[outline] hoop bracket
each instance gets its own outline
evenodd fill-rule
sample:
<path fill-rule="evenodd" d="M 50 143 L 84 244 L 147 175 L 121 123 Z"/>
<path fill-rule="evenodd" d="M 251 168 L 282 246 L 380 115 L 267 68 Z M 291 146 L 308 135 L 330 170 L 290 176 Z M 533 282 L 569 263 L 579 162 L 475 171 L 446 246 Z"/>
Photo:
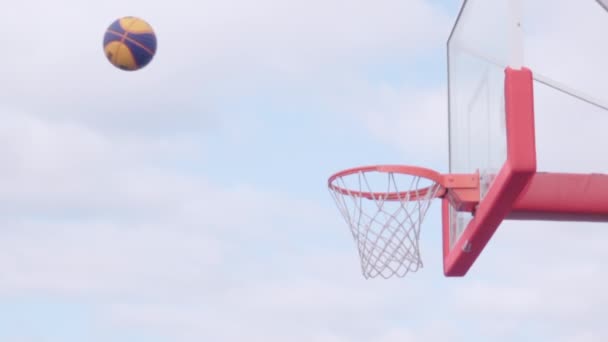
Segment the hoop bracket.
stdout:
<path fill-rule="evenodd" d="M 477 172 L 473 174 L 447 174 L 443 175 L 442 183 L 443 187 L 447 189 L 442 197 L 444 197 L 449 200 L 452 206 L 458 211 L 466 211 L 473 212 L 478 204 L 480 200 L 479 173 Z"/>

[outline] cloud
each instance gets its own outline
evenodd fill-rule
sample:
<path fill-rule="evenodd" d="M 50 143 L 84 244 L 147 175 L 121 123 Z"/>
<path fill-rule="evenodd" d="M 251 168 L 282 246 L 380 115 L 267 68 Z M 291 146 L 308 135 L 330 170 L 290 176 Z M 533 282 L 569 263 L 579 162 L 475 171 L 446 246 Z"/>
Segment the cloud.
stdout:
<path fill-rule="evenodd" d="M 138 293 L 142 283 L 152 282 L 161 287 L 151 292 L 184 286 L 190 279 L 215 273 L 214 267 L 225 262 L 227 255 L 233 259 L 262 249 L 263 245 L 276 243 L 292 234 L 298 234 L 307 242 L 322 231 L 317 226 L 334 212 L 308 200 L 295 198 L 289 194 L 259 188 L 237 180 L 225 186 L 217 185 L 202 174 L 194 175 L 175 165 L 175 158 L 192 158 L 188 152 L 202 147 L 191 140 L 155 138 L 119 139 L 96 132 L 78 124 L 49 122 L 23 113 L 3 116 L 4 124 L 0 130 L 0 140 L 4 142 L 0 151 L 5 166 L 0 172 L 3 236 L 2 240 L 6 281 L 0 287 L 6 293 L 32 290 L 53 293 Z M 290 245 L 276 244 L 270 250 L 280 250 Z M 157 278 L 170 282 L 166 287 Z"/>
<path fill-rule="evenodd" d="M 190 292 L 204 284 L 221 262 L 224 251 L 217 239 L 205 231 L 195 232 L 178 229 L 171 231 L 162 226 L 142 225 L 129 226 L 82 221 L 70 224 L 64 222 L 51 224 L 42 222 L 4 221 L 5 231 L 2 235 L 2 255 L 3 283 L 1 289 L 3 295 L 19 295 L 36 294 L 73 298 L 77 296 L 91 298 L 96 296 L 107 297 L 125 296 L 140 297 L 156 296 L 160 294 L 186 291 Z"/>
<path fill-rule="evenodd" d="M 447 144 L 447 127 L 446 123 L 447 101 L 444 90 L 428 89 L 423 90 L 385 86 L 370 90 L 375 93 L 375 101 L 371 101 L 363 116 L 372 134 L 379 142 L 400 147 L 402 152 L 413 164 L 427 162 L 442 164 L 448 159 L 442 152 Z"/>
<path fill-rule="evenodd" d="M 608 160 L 601 157 L 601 146 L 608 144 L 608 139 L 602 130 L 608 123 L 608 111 L 591 105 L 573 97 L 557 91 L 539 83 L 535 83 L 535 116 L 538 168 L 543 171 L 591 173 L 606 173 L 608 169 Z"/>
<path fill-rule="evenodd" d="M 525 55 L 526 65 L 541 76 L 546 77 L 560 88 L 604 104 L 608 102 L 602 80 L 608 76 L 608 68 L 604 62 L 608 47 L 601 33 L 608 28 L 605 11 L 594 1 L 573 2 L 557 1 L 548 6 L 543 6 L 539 3 L 526 2 L 523 28 L 525 36 Z M 540 168 L 547 171 L 576 172 L 607 172 L 608 162 L 603 158 L 598 158 L 598 148 L 608 142 L 601 129 L 608 123 L 607 111 L 536 82 L 535 87 L 535 107 L 537 134 L 537 151 Z M 576 23 L 571 26 L 563 26 L 567 22 Z"/>
<path fill-rule="evenodd" d="M 606 331 L 602 327 L 602 309 L 608 299 L 603 290 L 608 277 L 604 275 L 603 266 L 608 255 L 602 245 L 606 238 L 605 223 L 551 222 L 527 221 L 505 221 L 468 274 L 467 279 L 449 290 L 452 295 L 448 307 L 474 321 L 483 321 L 487 338 L 526 337 L 535 336 L 543 337 L 556 335 L 564 338 L 587 334 L 588 338 L 606 336 Z"/>
<path fill-rule="evenodd" d="M 594 1 L 570 2 L 565 0 L 553 1 L 550 7 L 541 2 L 526 2 L 523 9 L 525 14 L 523 27 L 524 35 L 526 64 L 538 72 L 571 88 L 601 99 L 607 97 L 600 81 L 608 74 L 608 68 L 604 62 L 604 57 L 608 51 L 608 45 L 603 38 L 601 33 L 608 27 L 606 20 L 606 12 Z M 574 23 L 570 26 L 563 24 L 568 22 Z"/>
<path fill-rule="evenodd" d="M 256 341 L 268 340 L 323 341 L 327 340 L 350 341 L 364 341 L 372 338 L 384 341 L 395 341 L 404 336 L 417 336 L 411 341 L 424 340 L 422 336 L 433 335 L 426 331 L 427 327 L 420 329 L 405 321 L 413 318 L 402 319 L 406 328 L 398 329 L 391 328 L 393 320 L 387 320 L 379 312 L 404 312 L 409 310 L 399 307 L 404 301 L 404 284 L 383 285 L 367 283 L 345 273 L 341 280 L 335 275 L 331 277 L 320 277 L 311 282 L 310 269 L 298 268 L 298 277 L 283 276 L 272 279 L 251 280 L 246 284 L 235 285 L 217 292 L 207 292 L 198 297 L 190 298 L 188 306 L 156 305 L 143 305 L 121 304 L 109 306 L 107 316 L 118 325 L 152 327 L 161 334 L 169 335 L 182 341 L 191 341 L 202 338 L 225 340 L 241 339 L 245 336 Z M 422 299 L 414 296 L 415 291 L 405 293 L 412 306 L 422 305 Z M 387 297 L 383 289 L 396 295 Z"/>
<path fill-rule="evenodd" d="M 225 117 L 247 118 L 262 100 L 266 104 L 302 105 L 336 103 L 331 94 L 351 93 L 351 84 L 361 82 L 361 70 L 380 60 L 411 62 L 442 45 L 443 37 L 448 30 L 449 19 L 441 7 L 419 0 L 404 3 L 392 0 L 371 4 L 361 1 L 344 4 L 339 1 L 278 3 L 269 0 L 253 3 L 242 1 L 219 3 L 182 0 L 170 4 L 135 1 L 128 4 L 105 2 L 85 5 L 75 1 L 63 0 L 50 6 L 43 2 L 36 2 L 35 10 L 25 3 L 15 4 L 1 18 L 9 28 L 20 24 L 14 19 L 27 16 L 33 24 L 20 29 L 18 38 L 8 30 L 0 34 L 0 41 L 6 41 L 18 54 L 4 54 L 0 59 L 0 74 L 11 83 L 0 88 L 4 105 L 12 104 L 50 119 L 82 122 L 92 127 L 123 134 L 147 134 L 206 133 L 222 126 Z M 119 15 L 136 14 L 145 18 L 153 25 L 159 36 L 159 53 L 150 67 L 137 73 L 125 73 L 114 69 L 105 61 L 101 49 L 101 37 L 106 26 Z M 50 15 L 54 8 L 66 8 L 60 14 Z"/>
<path fill-rule="evenodd" d="M 108 136 L 77 123 L 59 123 L 40 119 L 21 111 L 5 111 L 0 136 L 3 142 L 1 158 L 6 166 L 0 171 L 3 190 L 0 197 L 4 205 L 2 210 L 5 214 L 26 209 L 44 212 L 69 208 L 110 215 L 142 210 L 141 204 L 161 209 L 170 204 L 166 199 L 167 195 L 179 196 L 180 192 L 187 191 L 188 185 L 178 176 L 163 171 L 163 166 L 177 159 L 189 156 L 201 147 L 187 138 L 166 139 L 162 138 L 140 140 L 136 139 L 124 139 Z"/>

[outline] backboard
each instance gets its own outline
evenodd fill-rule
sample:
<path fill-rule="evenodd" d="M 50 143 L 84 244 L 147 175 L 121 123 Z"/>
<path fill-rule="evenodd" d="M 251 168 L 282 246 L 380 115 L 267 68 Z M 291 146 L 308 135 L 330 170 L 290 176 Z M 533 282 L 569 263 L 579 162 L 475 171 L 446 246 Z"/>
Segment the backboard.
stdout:
<path fill-rule="evenodd" d="M 356 167 L 331 175 L 328 186 L 357 243 L 364 276 L 401 276 L 419 269 L 422 265 L 418 244 L 422 223 L 433 198 L 441 198 L 444 274 L 449 277 L 466 275 L 504 220 L 583 221 L 608 222 L 608 158 L 605 150 L 608 145 L 608 95 L 605 84 L 608 79 L 608 41 L 604 38 L 608 29 L 608 15 L 601 0 L 464 0 L 447 44 L 448 80 L 449 173 L 445 174 L 411 165 L 381 165 Z"/>
<path fill-rule="evenodd" d="M 608 69 L 603 62 L 574 64 L 566 58 L 570 55 L 599 56 L 604 60 L 608 47 L 602 32 L 608 32 L 608 16 L 596 1 L 502 0 L 469 0 L 464 2 L 448 41 L 449 173 L 479 173 L 479 203 L 473 212 L 455 210 L 453 202 L 443 199 L 444 273 L 448 276 L 464 276 L 504 219 L 561 220 L 606 220 L 608 215 L 608 158 L 599 158 L 590 152 L 586 161 L 577 160 L 581 152 L 559 144 L 567 138 L 580 149 L 598 149 L 608 145 L 608 137 L 581 125 L 578 134 L 557 134 L 557 123 L 552 119 L 561 116 L 566 127 L 580 125 L 574 114 L 584 122 L 593 118 L 593 125 L 608 127 L 608 108 L 602 105 L 601 96 L 606 97 L 604 82 L 592 81 L 594 75 L 608 76 Z M 560 151 L 570 151 L 573 156 L 563 156 Z M 554 105 L 564 102 L 564 111 Z M 558 165 L 552 169 L 542 169 L 546 165 Z M 580 46 L 585 46 L 587 50 L 576 50 Z M 563 158 L 570 157 L 572 165 Z"/>

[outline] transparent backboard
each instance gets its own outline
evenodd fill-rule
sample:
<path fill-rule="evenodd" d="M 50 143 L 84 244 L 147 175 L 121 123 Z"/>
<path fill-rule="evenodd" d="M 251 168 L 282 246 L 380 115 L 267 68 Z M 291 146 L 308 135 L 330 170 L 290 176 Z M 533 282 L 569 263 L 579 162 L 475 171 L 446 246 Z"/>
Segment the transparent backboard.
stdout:
<path fill-rule="evenodd" d="M 537 166 L 538 172 L 608 173 L 608 162 L 604 150 L 608 143 L 608 134 L 603 133 L 608 126 L 608 95 L 605 84 L 608 77 L 608 41 L 605 34 L 608 30 L 608 14 L 596 0 L 469 0 L 464 2 L 448 42 L 449 120 L 449 151 L 450 173 L 480 173 L 481 201 L 492 186 L 494 178 L 506 162 L 507 150 L 504 91 L 505 67 L 518 68 L 522 66 L 531 69 L 534 79 L 534 102 Z M 465 230 L 471 219 L 471 214 L 450 209 L 450 244 L 454 244 Z"/>
<path fill-rule="evenodd" d="M 449 112 L 449 151 L 450 173 L 470 173 L 479 172 L 480 177 L 482 201 L 492 183 L 493 178 L 506 161 L 507 153 L 504 96 L 505 68 L 516 52 L 512 51 L 512 44 L 507 44 L 511 39 L 513 18 L 505 14 L 511 11 L 509 0 L 470 0 L 465 2 L 448 42 Z M 471 214 L 457 212 L 451 209 L 450 239 L 452 243 L 458 238 L 471 219 Z"/>
<path fill-rule="evenodd" d="M 523 38 L 525 54 L 525 64 L 534 72 L 534 79 L 537 159 L 539 171 L 556 172 L 595 173 L 608 174 L 608 159 L 604 150 L 608 145 L 608 135 L 605 131 L 608 127 L 608 93 L 606 85 L 608 81 L 608 40 L 605 35 L 608 31 L 608 12 L 595 0 L 552 0 L 526 0 L 522 6 Z"/>

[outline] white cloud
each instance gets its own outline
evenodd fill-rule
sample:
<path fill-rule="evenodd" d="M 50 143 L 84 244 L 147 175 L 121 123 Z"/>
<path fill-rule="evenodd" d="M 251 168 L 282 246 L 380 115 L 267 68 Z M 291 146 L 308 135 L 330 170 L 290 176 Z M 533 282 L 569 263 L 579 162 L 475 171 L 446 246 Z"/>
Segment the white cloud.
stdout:
<path fill-rule="evenodd" d="M 3 295 L 19 295 L 38 294 L 69 297 L 80 296 L 91 298 L 124 296 L 148 298 L 170 293 L 175 295 L 185 291 L 189 293 L 200 290 L 210 280 L 223 260 L 224 249 L 221 243 L 206 231 L 188 231 L 179 227 L 169 231 L 166 226 L 105 224 L 86 221 L 71 223 L 56 223 L 3 221 L 2 258 L 3 280 L 0 288 Z"/>
<path fill-rule="evenodd" d="M 387 59 L 411 62 L 415 57 L 441 47 L 444 35 L 449 31 L 449 19 L 441 7 L 419 0 L 404 2 L 389 0 L 374 3 L 330 1 L 276 3 L 269 0 L 252 3 L 245 1 L 219 2 L 176 1 L 170 4 L 135 1 L 127 4 L 107 2 L 86 4 L 69 0 L 52 3 L 36 1 L 13 4 L 0 18 L 9 27 L 21 27 L 18 36 L 9 31 L 1 31 L 0 40 L 20 52 L 0 55 L 0 75 L 9 82 L 0 85 L 0 97 L 5 105 L 10 103 L 49 118 L 83 122 L 96 128 L 130 134 L 181 132 L 208 132 L 222 125 L 226 117 L 247 117 L 253 113 L 236 113 L 238 104 L 250 108 L 260 104 L 253 98 L 263 98 L 265 102 L 296 106 L 335 102 L 333 94 L 352 94 L 352 84 L 361 82 L 360 70 L 371 61 Z M 134 14 L 145 18 L 156 28 L 159 40 L 158 55 L 150 66 L 138 73 L 126 73 L 113 69 L 104 58 L 101 49 L 101 37 L 106 27 L 116 16 Z M 31 24 L 24 27 L 14 18 L 27 17 Z M 49 15 L 56 8 L 63 8 L 59 14 Z"/>
<path fill-rule="evenodd" d="M 608 27 L 606 19 L 606 12 L 594 1 L 573 2 L 565 0 L 552 1 L 550 6 L 546 5 L 543 1 L 525 2 L 524 9 L 525 13 L 523 26 L 524 34 L 526 64 L 534 70 L 571 88 L 601 99 L 608 98 L 605 93 L 602 80 L 608 75 L 608 67 L 604 58 L 608 50 L 608 46 L 602 34 Z"/>
<path fill-rule="evenodd" d="M 592 332 L 589 337 L 606 336 L 606 331 L 602 327 L 602 313 L 608 299 L 603 289 L 608 279 L 603 270 L 608 254 L 603 246 L 607 236 L 605 223 L 542 222 L 508 221 L 502 223 L 492 240 L 469 272 L 465 281 L 451 289 L 452 297 L 449 307 L 472 320 L 481 320 L 486 328 L 485 334 L 493 338 L 512 335 L 523 336 L 575 336 Z"/>
<path fill-rule="evenodd" d="M 108 306 L 108 319 L 120 325 L 151 327 L 160 333 L 169 335 L 182 341 L 192 341 L 202 338 L 224 340 L 251 339 L 255 341 L 269 340 L 320 341 L 330 340 L 347 341 L 365 341 L 371 338 L 389 342 L 405 337 L 411 337 L 410 341 L 424 341 L 423 336 L 434 336 L 427 326 L 416 327 L 406 320 L 416 320 L 415 315 L 409 314 L 407 319 L 393 318 L 409 328 L 397 329 L 391 327 L 392 320 L 385 319 L 383 312 L 407 312 L 413 310 L 399 307 L 406 297 L 410 307 L 424 306 L 424 300 L 407 291 L 408 285 L 400 284 L 387 285 L 371 284 L 346 274 L 346 279 L 338 280 L 336 276 L 330 278 L 320 277 L 314 281 L 309 280 L 310 269 L 299 269 L 300 277 L 281 277 L 234 285 L 219 292 L 207 292 L 199 297 L 192 297 L 186 306 L 168 304 L 158 305 L 120 304 Z M 389 297 L 383 290 L 394 294 Z"/>
<path fill-rule="evenodd" d="M 117 215 L 117 210 L 125 213 L 131 210 L 140 211 L 143 204 L 148 209 L 155 207 L 159 210 L 168 205 L 167 195 L 179 196 L 181 192 L 193 192 L 180 176 L 163 171 L 163 166 L 177 156 L 183 156 L 200 148 L 193 142 L 182 138 L 168 139 L 162 138 L 138 140 L 107 136 L 76 123 L 54 123 L 39 119 L 24 112 L 6 112 L 3 118 L 3 125 L 0 129 L 0 138 L 4 143 L 1 149 L 3 162 L 7 166 L 0 171 L 2 188 L 0 198 L 4 204 L 3 212 L 10 215 L 12 210 L 63 210 L 70 208 L 103 214 L 109 211 Z"/>
<path fill-rule="evenodd" d="M 543 6 L 543 2 L 526 2 L 523 28 L 525 33 L 525 55 L 526 63 L 533 71 L 558 83 L 559 87 L 580 94 L 604 104 L 608 103 L 603 80 L 608 76 L 608 65 L 604 62 L 608 49 L 608 45 L 602 33 L 608 28 L 605 11 L 594 1 L 573 2 L 560 0 L 552 2 L 550 6 Z M 535 100 L 537 136 L 537 152 L 540 169 L 548 171 L 575 172 L 608 172 L 608 160 L 601 157 L 601 146 L 608 144 L 608 139 L 602 130 L 608 123 L 608 112 L 536 82 L 535 87 Z"/>
<path fill-rule="evenodd" d="M 386 86 L 370 90 L 376 96 L 375 101 L 370 101 L 369 109 L 365 109 L 364 117 L 371 132 L 379 141 L 390 145 L 399 146 L 402 151 L 414 165 L 431 162 L 442 165 L 447 160 L 447 155 L 441 152 L 446 150 L 447 142 L 447 101 L 444 90 L 437 91 L 436 89 L 422 90 L 407 88 L 397 88 Z"/>
<path fill-rule="evenodd" d="M 307 241 L 320 232 L 319 224 L 333 213 L 332 208 L 321 208 L 317 203 L 295 198 L 291 195 L 262 189 L 235 180 L 233 184 L 218 187 L 202 175 L 193 175 L 171 165 L 173 157 L 201 147 L 188 140 L 148 138 L 129 140 L 106 136 L 74 123 L 52 123 L 20 113 L 3 117 L 5 125 L 0 130 L 0 140 L 4 142 L 0 150 L 5 167 L 0 172 L 3 237 L 1 244 L 6 244 L 2 250 L 6 280 L 1 287 L 5 293 L 27 289 L 52 293 L 125 292 L 135 296 L 142 284 L 151 281 L 160 288 L 151 291 L 165 291 L 164 284 L 154 279 L 169 277 L 167 287 L 175 290 L 216 272 L 215 266 L 227 262 L 223 258 L 227 252 L 235 258 L 262 250 L 264 245 L 278 242 L 291 234 L 301 234 Z M 289 247 L 278 244 L 269 249 L 281 251 Z"/>
<path fill-rule="evenodd" d="M 608 136 L 604 133 L 604 129 L 608 124 L 608 111 L 599 108 L 549 88 L 541 84 L 535 83 L 535 116 L 538 168 L 543 171 L 591 173 L 608 173 L 608 159 L 603 158 L 602 147 L 608 145 Z"/>

